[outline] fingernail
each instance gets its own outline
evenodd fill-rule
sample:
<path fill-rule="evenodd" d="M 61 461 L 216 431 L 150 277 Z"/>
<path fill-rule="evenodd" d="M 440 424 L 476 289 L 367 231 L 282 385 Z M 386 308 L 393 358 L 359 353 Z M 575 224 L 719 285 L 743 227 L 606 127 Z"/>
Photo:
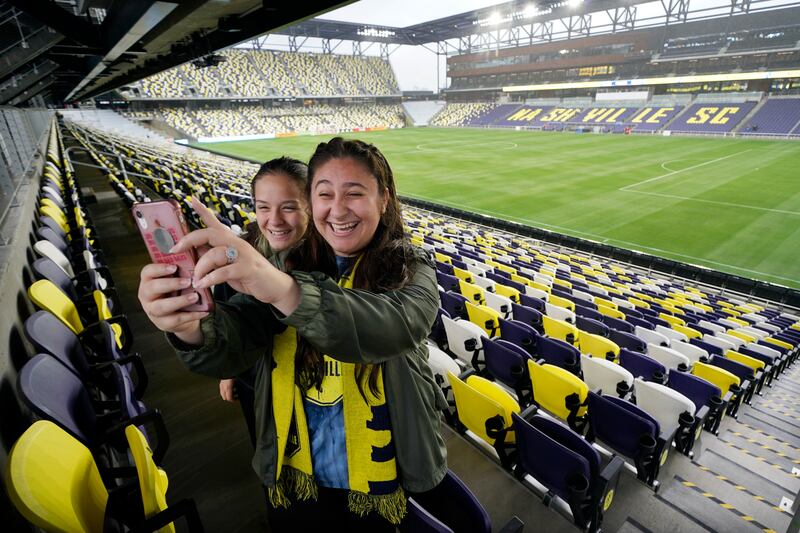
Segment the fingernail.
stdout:
<path fill-rule="evenodd" d="M 200 296 L 196 293 L 191 293 L 189 296 L 190 301 L 196 301 L 199 297 Z"/>
<path fill-rule="evenodd" d="M 176 250 L 178 246 L 178 244 L 176 244 L 167 252 L 171 254 L 175 253 Z"/>
<path fill-rule="evenodd" d="M 180 286 L 184 288 L 186 288 L 190 286 L 192 282 L 191 278 L 182 278 L 180 282 Z"/>
<path fill-rule="evenodd" d="M 201 289 L 206 287 L 206 281 L 205 279 L 201 279 L 194 284 L 194 287 L 197 289 Z"/>
<path fill-rule="evenodd" d="M 177 265 L 173 264 L 169 264 L 167 268 L 167 271 L 171 273 L 175 273 L 176 272 L 178 268 Z"/>

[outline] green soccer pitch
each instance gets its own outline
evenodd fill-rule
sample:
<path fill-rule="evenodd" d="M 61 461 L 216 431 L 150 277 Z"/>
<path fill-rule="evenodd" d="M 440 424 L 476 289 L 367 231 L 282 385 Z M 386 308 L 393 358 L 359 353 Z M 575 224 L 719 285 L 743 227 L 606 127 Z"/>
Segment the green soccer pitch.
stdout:
<path fill-rule="evenodd" d="M 634 136 L 465 129 L 416 129 L 347 134 L 377 144 L 393 167 L 400 194 L 428 200 L 534 226 L 800 289 L 800 142 L 689 137 Z M 261 161 L 286 154 L 306 161 L 317 144 L 331 136 L 303 136 L 269 140 L 210 143 L 197 146 Z"/>

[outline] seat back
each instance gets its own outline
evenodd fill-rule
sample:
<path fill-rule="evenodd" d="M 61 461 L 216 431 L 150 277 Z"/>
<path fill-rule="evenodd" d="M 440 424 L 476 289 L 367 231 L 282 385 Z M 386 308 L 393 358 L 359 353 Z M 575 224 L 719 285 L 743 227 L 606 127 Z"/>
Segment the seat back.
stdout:
<path fill-rule="evenodd" d="M 157 467 L 153 459 L 153 455 L 147 440 L 140 430 L 132 425 L 125 428 L 125 433 L 130 451 L 137 471 L 145 518 L 150 518 L 167 509 L 166 495 L 168 484 L 168 478 L 165 471 Z M 175 533 L 175 527 L 172 522 L 157 530 L 161 533 Z"/>
<path fill-rule="evenodd" d="M 84 328 L 77 309 L 74 303 L 65 293 L 49 280 L 38 280 L 32 284 L 28 289 L 28 294 L 31 300 L 40 308 L 50 312 L 60 320 L 76 334 L 80 334 Z"/>
<path fill-rule="evenodd" d="M 538 342 L 541 337 L 537 331 L 533 327 L 521 322 L 514 320 L 508 320 L 500 319 L 500 338 L 511 343 L 521 347 L 531 354 L 536 354 Z"/>
<path fill-rule="evenodd" d="M 610 333 L 609 331 L 609 327 L 600 321 L 578 314 L 576 317 L 576 326 L 583 332 L 598 335 L 604 337 L 608 337 Z"/>
<path fill-rule="evenodd" d="M 594 357 L 598 357 L 610 360 L 617 360 L 620 352 L 620 348 L 616 343 L 609 339 L 595 334 L 585 332 L 581 332 L 580 339 L 580 349 L 582 353 L 588 354 Z"/>
<path fill-rule="evenodd" d="M 687 356 L 673 349 L 653 344 L 648 344 L 648 351 L 647 355 L 660 363 L 667 368 L 673 368 L 677 369 L 680 365 L 685 365 L 685 369 L 687 370 L 691 367 L 691 362 Z"/>
<path fill-rule="evenodd" d="M 725 370 L 736 376 L 741 380 L 752 380 L 754 377 L 755 371 L 750 367 L 741 363 L 728 358 L 717 355 L 713 355 L 709 361 L 711 365 L 716 366 Z"/>
<path fill-rule="evenodd" d="M 543 325 L 543 317 L 542 313 L 533 308 L 519 304 L 512 304 L 512 311 L 513 319 L 516 321 L 522 322 L 535 329 L 540 333 L 544 334 Z"/>
<path fill-rule="evenodd" d="M 449 387 L 448 372 L 458 376 L 461 372 L 461 367 L 446 353 L 434 346 L 428 345 L 428 351 L 429 353 L 428 362 L 434 374 L 436 381 L 443 387 Z"/>
<path fill-rule="evenodd" d="M 543 325 L 544 331 L 547 336 L 562 340 L 572 345 L 579 343 L 579 330 L 573 325 L 565 321 L 552 318 L 546 315 L 543 315 Z"/>
<path fill-rule="evenodd" d="M 46 352 L 56 358 L 84 381 L 89 377 L 89 367 L 84 350 L 77 336 L 61 321 L 49 312 L 40 310 L 36 312 L 27 319 L 24 325 L 27 336 L 38 352 Z"/>
<path fill-rule="evenodd" d="M 691 366 L 702 358 L 708 358 L 709 354 L 705 349 L 687 342 L 673 342 L 670 347 L 673 350 L 680 353 L 688 358 Z"/>
<path fill-rule="evenodd" d="M 642 436 L 647 436 L 657 439 L 661 430 L 657 421 L 651 416 L 640 408 L 629 402 L 609 395 L 600 395 L 590 392 L 588 401 L 589 405 L 588 409 L 590 425 L 595 436 L 623 455 L 634 458 L 639 453 Z"/>
<path fill-rule="evenodd" d="M 32 267 L 37 279 L 45 279 L 51 281 L 67 295 L 72 301 L 77 301 L 79 298 L 74 285 L 63 269 L 50 259 L 45 257 L 40 257 L 33 263 Z"/>
<path fill-rule="evenodd" d="M 503 427 L 507 428 L 511 427 L 511 413 L 521 411 L 518 403 L 500 386 L 479 376 L 471 375 L 464 381 L 451 373 L 448 376 L 454 395 L 458 417 L 462 424 L 486 442 L 493 445 L 495 440 L 487 434 L 486 421 L 499 415 L 503 421 Z M 505 442 L 514 442 L 513 432 L 506 435 Z"/>
<path fill-rule="evenodd" d="M 581 355 L 581 366 L 583 374 L 583 380 L 592 391 L 601 391 L 606 394 L 613 395 L 618 395 L 618 387 L 620 383 L 626 384 L 629 390 L 633 385 L 634 377 L 631 373 L 621 366 L 605 359 L 600 357 L 589 357 L 585 355 Z"/>
<path fill-rule="evenodd" d="M 477 533 L 491 533 L 492 529 L 490 519 L 487 512 L 472 492 L 455 474 L 448 470 L 444 478 L 436 488 L 428 494 L 412 497 L 408 501 L 408 514 L 399 527 L 400 531 L 404 533 L 448 533 L 452 532 Z"/>
<path fill-rule="evenodd" d="M 512 417 L 519 450 L 518 460 L 525 472 L 530 474 L 540 483 L 563 499 L 569 501 L 575 487 L 580 487 L 582 478 L 586 489 L 593 482 L 600 463 L 599 453 L 578 434 L 554 420 L 535 415 L 530 423 L 516 414 Z"/>
<path fill-rule="evenodd" d="M 765 368 L 765 364 L 763 361 L 751 356 L 735 351 L 729 350 L 725 355 L 726 358 L 737 362 L 745 365 L 749 367 L 754 371 L 762 370 Z"/>
<path fill-rule="evenodd" d="M 721 398 L 722 396 L 720 388 L 704 379 L 700 378 L 689 373 L 674 370 L 670 370 L 668 374 L 668 386 L 684 395 L 693 402 L 697 410 L 706 405 L 710 405 L 712 398 L 716 397 Z"/>
<path fill-rule="evenodd" d="M 456 292 L 439 292 L 441 307 L 448 313 L 448 315 L 454 319 L 457 318 L 467 319 L 466 309 L 465 306 L 466 298 Z"/>
<path fill-rule="evenodd" d="M 483 329 L 487 336 L 494 337 L 499 327 L 500 314 L 496 311 L 485 305 L 476 305 L 466 301 L 465 305 L 470 322 L 474 323 Z"/>
<path fill-rule="evenodd" d="M 69 260 L 57 247 L 47 240 L 39 240 L 34 245 L 34 249 L 41 257 L 45 257 L 50 259 L 60 267 L 66 273 L 69 278 L 73 278 L 75 274 L 72 266 Z"/>
<path fill-rule="evenodd" d="M 473 355 L 475 350 L 480 350 L 482 345 L 482 340 L 486 335 L 483 329 L 476 325 L 466 320 L 453 320 L 445 316 L 441 316 L 447 338 L 449 350 L 465 363 L 472 364 Z M 470 346 L 474 345 L 474 349 Z"/>
<path fill-rule="evenodd" d="M 108 492 L 104 485 L 94 459 L 89 449 L 52 422 L 41 420 L 33 423 L 23 434 L 13 446 L 7 460 L 6 487 L 10 498 L 16 508 L 29 522 L 44 530 L 69 532 L 78 531 L 97 533 L 104 531 L 104 517 L 108 500 Z"/>
<path fill-rule="evenodd" d="M 512 387 L 516 387 L 522 381 L 528 381 L 527 368 L 527 360 L 531 358 L 524 349 L 506 341 L 498 339 L 483 339 L 484 357 L 487 369 L 495 378 Z"/>
<path fill-rule="evenodd" d="M 55 358 L 47 354 L 38 354 L 32 358 L 23 366 L 18 378 L 20 392 L 27 405 L 41 417 L 51 420 L 63 428 L 86 445 L 91 445 L 95 437 L 97 418 L 89 394 L 78 377 Z"/>
<path fill-rule="evenodd" d="M 696 407 L 692 400 L 675 390 L 661 384 L 645 381 L 640 378 L 636 378 L 634 387 L 636 396 L 636 404 L 658 421 L 660 427 L 677 427 L 679 418 L 682 413 L 686 412 L 693 417 L 696 411 Z"/>
<path fill-rule="evenodd" d="M 715 385 L 720 389 L 722 398 L 726 395 L 731 385 L 740 385 L 740 379 L 725 369 L 704 363 L 698 362 L 692 367 L 692 374 L 709 382 Z"/>
<path fill-rule="evenodd" d="M 527 364 L 532 385 L 534 401 L 543 408 L 561 419 L 566 420 L 570 414 L 566 398 L 574 394 L 578 402 L 582 404 L 585 400 L 589 390 L 588 386 L 574 374 L 562 368 L 549 364 L 539 364 L 530 359 Z M 586 406 L 581 406 L 576 413 L 580 417 L 586 413 Z"/>
<path fill-rule="evenodd" d="M 666 367 L 654 359 L 646 355 L 623 348 L 620 352 L 619 360 L 619 364 L 629 371 L 636 377 L 642 377 L 648 381 L 653 380 L 659 381 L 659 378 L 666 375 Z"/>
<path fill-rule="evenodd" d="M 620 330 L 610 329 L 610 339 L 616 343 L 620 348 L 624 348 L 641 353 L 646 353 L 647 349 L 647 343 L 643 340 L 632 333 L 628 333 Z"/>

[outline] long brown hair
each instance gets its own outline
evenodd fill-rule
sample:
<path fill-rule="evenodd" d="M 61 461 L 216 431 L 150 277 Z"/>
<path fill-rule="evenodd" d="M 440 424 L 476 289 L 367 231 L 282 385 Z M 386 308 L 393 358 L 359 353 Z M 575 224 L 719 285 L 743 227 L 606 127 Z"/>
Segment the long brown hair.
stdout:
<path fill-rule="evenodd" d="M 315 173 L 325 164 L 334 159 L 349 158 L 363 165 L 377 181 L 379 195 L 387 194 L 388 200 L 385 211 L 381 216 L 378 226 L 370 241 L 361 252 L 360 262 L 353 279 L 353 288 L 382 292 L 398 289 L 406 285 L 414 275 L 415 269 L 414 252 L 405 234 L 400 204 L 397 194 L 393 173 L 386 159 L 376 146 L 359 140 L 346 140 L 337 136 L 326 143 L 319 143 L 309 162 L 309 170 L 306 190 L 309 200 Z M 312 270 L 321 271 L 331 276 L 338 277 L 334 251 L 311 223 L 308 227 L 304 245 L 293 261 L 299 270 Z M 304 342 L 300 342 L 297 355 L 298 382 L 304 388 L 321 385 L 324 374 L 323 358 L 316 349 Z M 379 367 L 375 365 L 357 364 L 356 369 L 356 381 L 361 385 L 364 373 L 369 371 L 368 384 L 373 395 L 377 395 L 377 383 Z"/>

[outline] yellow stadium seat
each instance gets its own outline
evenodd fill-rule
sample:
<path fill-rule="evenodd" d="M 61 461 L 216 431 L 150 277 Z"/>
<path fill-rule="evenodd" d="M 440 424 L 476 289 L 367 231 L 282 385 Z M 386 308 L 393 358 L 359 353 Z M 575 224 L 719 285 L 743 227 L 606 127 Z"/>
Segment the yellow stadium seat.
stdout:
<path fill-rule="evenodd" d="M 548 298 L 549 303 L 569 310 L 573 312 L 575 311 L 575 303 L 565 298 L 550 294 L 549 299 Z"/>
<path fill-rule="evenodd" d="M 474 324 L 482 328 L 490 338 L 494 337 L 499 328 L 499 320 L 501 317 L 500 313 L 495 310 L 484 305 L 477 305 L 467 302 L 465 304 L 469 321 Z"/>
<path fill-rule="evenodd" d="M 542 315 L 544 333 L 550 337 L 564 341 L 572 345 L 577 345 L 579 342 L 579 337 L 580 333 L 577 327 L 565 321 L 552 318 L 546 315 Z"/>
<path fill-rule="evenodd" d="M 520 413 L 520 406 L 507 391 L 498 385 L 486 379 L 476 375 L 470 375 L 464 381 L 448 371 L 448 380 L 451 385 L 459 421 L 469 430 L 491 445 L 495 445 L 495 439 L 487 434 L 486 421 L 498 416 L 502 419 L 504 428 L 511 428 L 512 424 L 511 413 Z M 513 431 L 509 429 L 505 438 L 505 442 L 515 443 L 515 436 Z"/>
<path fill-rule="evenodd" d="M 728 334 L 739 338 L 749 343 L 754 342 L 758 342 L 756 338 L 743 332 L 733 329 L 729 329 L 727 332 Z"/>
<path fill-rule="evenodd" d="M 602 305 L 606 307 L 614 310 L 618 310 L 618 305 L 612 301 L 595 295 L 594 300 L 597 305 Z"/>
<path fill-rule="evenodd" d="M 81 320 L 78 310 L 73 301 L 54 284 L 48 280 L 40 280 L 33 283 L 28 289 L 28 294 L 31 300 L 39 307 L 52 313 L 77 335 L 83 332 L 84 326 Z"/>
<path fill-rule="evenodd" d="M 434 254 L 436 261 L 438 261 L 442 263 L 451 264 L 452 264 L 452 259 L 448 256 L 439 252 L 435 252 Z M 424 243 L 424 239 L 419 239 L 420 243 L 420 244 Z"/>
<path fill-rule="evenodd" d="M 506 297 L 510 299 L 515 303 L 519 303 L 520 299 L 519 296 L 520 292 L 515 288 L 506 286 L 499 282 L 497 282 L 495 286 L 495 291 L 498 295 Z"/>
<path fill-rule="evenodd" d="M 794 347 L 790 344 L 781 340 L 772 338 L 773 337 L 767 337 L 762 340 L 783 348 L 787 350 L 790 350 Z"/>
<path fill-rule="evenodd" d="M 579 346 L 581 352 L 596 357 L 617 362 L 620 351 L 619 346 L 608 338 L 598 335 L 589 333 L 585 331 L 580 331 Z"/>
<path fill-rule="evenodd" d="M 460 293 L 472 303 L 481 305 L 485 304 L 484 289 L 477 285 L 466 282 L 462 280 L 459 280 L 459 285 Z"/>
<path fill-rule="evenodd" d="M 743 327 L 746 327 L 750 325 L 748 322 L 739 318 L 731 316 L 730 316 L 726 319 L 733 322 L 734 322 Z"/>
<path fill-rule="evenodd" d="M 626 315 L 620 311 L 616 309 L 611 308 L 604 305 L 597 305 L 597 311 L 606 316 L 607 316 L 624 320 Z"/>
<path fill-rule="evenodd" d="M 554 284 L 564 287 L 571 290 L 573 285 L 569 282 L 565 280 L 563 280 L 559 278 L 554 278 L 553 281 Z"/>
<path fill-rule="evenodd" d="M 23 516 L 34 525 L 47 531 L 99 533 L 103 531 L 106 508 L 109 496 L 91 452 L 80 442 L 52 422 L 41 420 L 32 424 L 13 446 L 8 458 L 6 477 L 6 485 L 11 501 Z"/>
<path fill-rule="evenodd" d="M 685 335 L 690 339 L 695 338 L 701 339 L 703 335 L 700 331 L 687 326 L 683 326 L 678 324 L 672 324 L 671 327 L 672 329 Z"/>
<path fill-rule="evenodd" d="M 665 313 L 659 313 L 659 318 L 660 318 L 670 323 L 671 326 L 686 326 L 685 321 L 679 318 L 669 314 Z"/>
<path fill-rule="evenodd" d="M 166 499 L 166 494 L 168 486 L 168 478 L 165 471 L 157 467 L 153 459 L 152 452 L 146 439 L 139 429 L 132 425 L 125 427 L 125 433 L 130 450 L 133 457 L 139 479 L 139 483 L 145 518 L 153 518 L 161 512 L 167 510 L 168 506 Z M 174 523 L 170 523 L 159 529 L 159 533 L 175 533 Z"/>
<path fill-rule="evenodd" d="M 466 270 L 457 267 L 453 267 L 454 275 L 459 279 L 471 284 L 473 284 L 473 277 L 472 273 Z"/>
<path fill-rule="evenodd" d="M 765 363 L 762 361 L 757 359 L 740 353 L 733 350 L 729 350 L 725 353 L 725 357 L 732 360 L 743 364 L 751 368 L 755 371 L 764 370 L 765 368 Z"/>
<path fill-rule="evenodd" d="M 722 397 L 726 395 L 730 389 L 731 385 L 735 385 L 739 386 L 741 381 L 738 377 L 724 369 L 709 364 L 697 362 L 693 365 L 691 373 L 696 376 L 708 381 L 720 388 Z"/>
<path fill-rule="evenodd" d="M 589 390 L 588 386 L 579 378 L 567 370 L 550 364 L 539 364 L 529 359 L 528 367 L 532 385 L 534 402 L 541 407 L 555 416 L 570 423 L 574 430 L 579 420 L 586 414 L 586 400 Z M 566 399 L 572 395 L 573 401 L 569 405 Z"/>

